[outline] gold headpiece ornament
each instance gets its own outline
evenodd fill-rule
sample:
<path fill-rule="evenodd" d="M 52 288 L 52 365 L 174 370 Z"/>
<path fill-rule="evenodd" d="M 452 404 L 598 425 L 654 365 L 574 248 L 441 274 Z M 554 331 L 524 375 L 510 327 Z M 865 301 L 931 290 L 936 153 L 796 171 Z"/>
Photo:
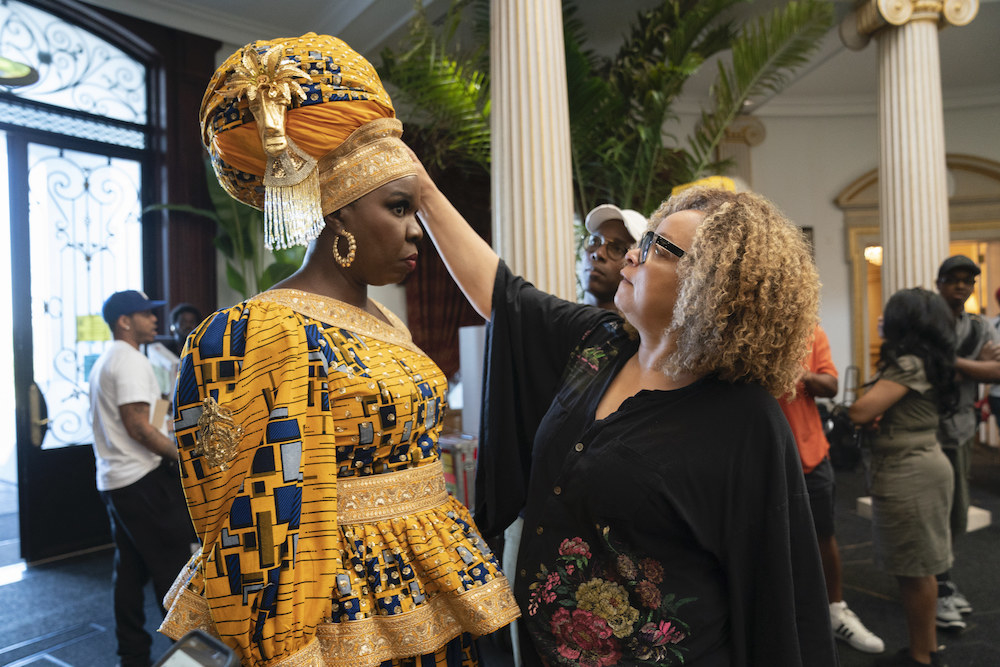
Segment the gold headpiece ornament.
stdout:
<path fill-rule="evenodd" d="M 297 78 L 310 82 L 311 78 L 291 61 L 283 58 L 283 45 L 269 47 L 262 55 L 252 45 L 243 49 L 241 62 L 217 94 L 225 99 L 238 100 L 245 97 L 255 120 L 267 161 L 263 182 L 265 187 L 265 245 L 269 248 L 282 248 L 306 244 L 318 235 L 322 228 L 317 161 L 300 149 L 285 133 L 285 115 L 294 94 L 300 102 L 307 97 Z"/>
<path fill-rule="evenodd" d="M 323 217 L 391 180 L 415 173 L 415 168 L 401 139 L 402 125 L 395 119 L 392 103 L 372 65 L 341 40 L 334 37 L 309 33 L 300 37 L 253 42 L 231 56 L 215 73 L 203 100 L 200 116 L 203 140 L 221 184 L 233 197 L 265 212 L 265 245 L 272 249 L 307 244 L 322 231 Z"/>

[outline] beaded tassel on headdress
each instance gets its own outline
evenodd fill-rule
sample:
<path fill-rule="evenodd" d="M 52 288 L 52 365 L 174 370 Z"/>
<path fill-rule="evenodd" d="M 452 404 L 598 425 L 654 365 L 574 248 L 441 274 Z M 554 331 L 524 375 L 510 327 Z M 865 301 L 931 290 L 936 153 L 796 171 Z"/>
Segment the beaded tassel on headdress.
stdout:
<path fill-rule="evenodd" d="M 264 244 L 267 249 L 284 249 L 299 245 L 307 245 L 320 234 L 324 225 L 320 202 L 320 186 L 316 169 L 299 185 L 266 187 L 265 194 L 264 223 L 265 231 Z"/>
<path fill-rule="evenodd" d="M 317 165 L 317 161 L 296 146 L 291 139 L 287 137 L 288 149 L 277 156 L 269 157 L 263 182 L 265 186 L 264 219 L 265 236 L 264 242 L 267 249 L 283 249 L 298 245 L 306 245 L 318 236 L 323 227 L 320 184 Z"/>

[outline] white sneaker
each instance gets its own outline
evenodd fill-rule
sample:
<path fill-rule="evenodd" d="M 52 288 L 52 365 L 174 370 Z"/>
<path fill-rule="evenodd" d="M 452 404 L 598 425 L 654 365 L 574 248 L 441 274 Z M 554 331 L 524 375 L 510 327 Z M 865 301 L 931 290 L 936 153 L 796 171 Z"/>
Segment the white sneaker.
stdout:
<path fill-rule="evenodd" d="M 884 649 L 884 641 L 867 629 L 853 611 L 849 609 L 845 601 L 830 603 L 830 614 L 833 633 L 836 639 L 844 641 L 857 650 L 868 653 L 882 653 Z"/>
<path fill-rule="evenodd" d="M 953 630 L 964 630 L 967 626 L 956 606 L 953 596 L 937 597 L 936 617 L 935 621 L 938 628 Z"/>
<path fill-rule="evenodd" d="M 963 615 L 971 614 L 973 610 L 971 605 L 968 600 L 952 581 L 947 581 L 946 584 L 951 593 L 950 597 L 957 611 Z"/>

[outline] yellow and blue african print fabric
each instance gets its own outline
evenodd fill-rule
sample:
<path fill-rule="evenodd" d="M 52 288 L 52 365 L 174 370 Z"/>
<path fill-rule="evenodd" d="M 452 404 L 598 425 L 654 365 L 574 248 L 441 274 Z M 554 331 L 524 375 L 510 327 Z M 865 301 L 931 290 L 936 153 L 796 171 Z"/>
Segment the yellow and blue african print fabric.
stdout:
<path fill-rule="evenodd" d="M 503 627 L 519 615 L 500 567 L 466 510 L 445 489 L 437 442 L 446 408 L 447 382 L 439 368 L 413 344 L 405 327 L 384 309 L 391 324 L 347 304 L 292 290 L 273 290 L 210 317 L 192 335 L 182 358 L 175 399 L 175 428 L 188 507 L 203 546 L 179 577 L 165 604 L 170 610 L 161 631 L 175 638 L 196 626 L 212 631 L 238 650 L 245 665 L 378 665 L 384 661 L 434 653 L 460 634 L 482 635 Z M 236 438 L 232 451 L 204 436 L 206 429 Z"/>

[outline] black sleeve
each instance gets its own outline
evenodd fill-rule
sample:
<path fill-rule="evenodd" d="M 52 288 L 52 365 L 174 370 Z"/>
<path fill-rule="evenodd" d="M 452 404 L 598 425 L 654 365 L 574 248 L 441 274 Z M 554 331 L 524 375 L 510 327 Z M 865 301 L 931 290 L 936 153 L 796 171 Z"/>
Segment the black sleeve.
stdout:
<path fill-rule="evenodd" d="M 828 601 L 808 497 L 793 435 L 775 404 L 762 406 L 756 421 L 746 415 L 747 428 L 756 431 L 737 458 L 739 473 L 733 484 L 734 490 L 731 528 L 726 547 L 726 565 L 731 583 L 730 598 L 734 643 L 738 657 L 735 664 L 813 667 L 832 667 L 838 664 L 838 656 L 830 628 Z"/>
<path fill-rule="evenodd" d="M 619 316 L 609 311 L 567 301 L 541 291 L 523 279 L 512 274 L 501 260 L 494 285 L 491 319 L 487 328 L 483 390 L 475 496 L 475 518 L 484 535 L 489 538 L 499 535 L 518 515 L 525 502 L 530 465 L 531 448 L 538 425 L 552 402 L 568 358 L 585 333 L 604 321 L 615 319 Z"/>

